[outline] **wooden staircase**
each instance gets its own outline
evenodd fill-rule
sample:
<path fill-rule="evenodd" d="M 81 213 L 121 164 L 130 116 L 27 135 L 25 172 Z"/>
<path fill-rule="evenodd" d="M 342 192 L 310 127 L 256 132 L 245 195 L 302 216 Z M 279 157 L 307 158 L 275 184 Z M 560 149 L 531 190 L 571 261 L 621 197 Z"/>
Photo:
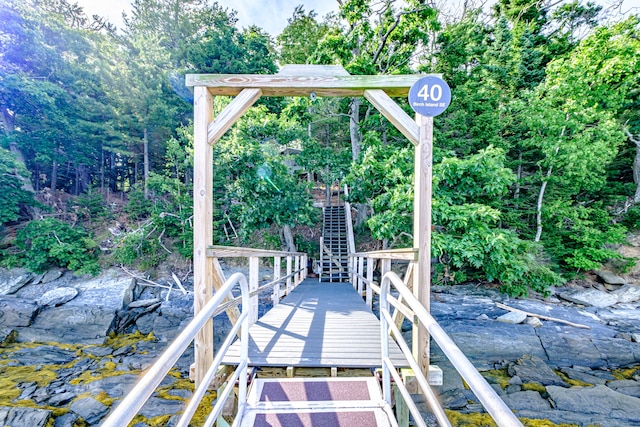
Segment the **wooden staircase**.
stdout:
<path fill-rule="evenodd" d="M 348 265 L 349 261 L 348 236 L 346 213 L 345 206 L 328 206 L 323 208 L 323 231 L 321 242 L 320 281 L 331 282 L 340 282 L 349 281 Z"/>
<path fill-rule="evenodd" d="M 255 379 L 248 394 L 247 403 L 240 422 L 240 427 L 264 427 L 268 426 L 297 427 L 317 426 L 350 427 L 397 426 L 391 410 L 382 397 L 378 381 L 373 377 L 357 377 L 343 378 L 299 378 Z"/>

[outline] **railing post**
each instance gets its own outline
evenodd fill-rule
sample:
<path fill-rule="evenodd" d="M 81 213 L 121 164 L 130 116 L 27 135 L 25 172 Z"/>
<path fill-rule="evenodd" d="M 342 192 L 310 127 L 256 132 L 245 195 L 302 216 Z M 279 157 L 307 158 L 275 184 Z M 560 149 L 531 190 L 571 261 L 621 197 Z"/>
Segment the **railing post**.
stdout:
<path fill-rule="evenodd" d="M 364 275 L 364 258 L 365 257 L 362 256 L 358 257 L 358 286 L 357 290 L 359 295 L 362 297 L 363 292 L 364 280 L 363 282 L 362 278 Z"/>
<path fill-rule="evenodd" d="M 273 280 L 275 281 L 281 279 L 281 256 L 274 256 L 274 267 Z M 274 286 L 273 295 L 273 305 L 275 306 L 279 303 L 280 299 L 281 284 L 279 282 Z"/>
<path fill-rule="evenodd" d="M 294 288 L 298 286 L 298 285 L 301 281 L 300 263 L 301 259 L 300 255 L 296 255 L 295 258 L 295 269 L 294 284 Z"/>
<path fill-rule="evenodd" d="M 302 279 L 303 281 L 306 280 L 308 272 L 308 255 L 306 254 L 305 253 L 302 257 L 302 266 L 303 264 Z"/>
<path fill-rule="evenodd" d="M 370 309 L 372 306 L 373 292 L 372 289 L 371 284 L 374 278 L 374 266 L 375 260 L 372 258 L 367 258 L 367 277 L 368 281 L 366 289 L 366 303 Z"/>
<path fill-rule="evenodd" d="M 249 257 L 249 291 L 250 293 L 258 289 L 259 283 L 259 257 Z M 250 297 L 249 325 L 253 325 L 257 321 L 258 317 L 258 295 Z"/>
<path fill-rule="evenodd" d="M 322 281 L 322 277 L 324 270 L 324 239 L 321 235 L 320 240 L 320 257 L 319 261 L 320 269 L 318 276 L 318 280 L 321 282 Z"/>
<path fill-rule="evenodd" d="M 291 291 L 292 287 L 292 278 L 290 277 L 292 273 L 292 257 L 293 256 L 289 255 L 286 258 L 287 262 L 286 269 L 287 276 L 288 276 L 286 284 L 286 290 L 285 292 L 287 296 Z"/>
<path fill-rule="evenodd" d="M 351 282 L 355 290 L 356 288 L 357 290 L 357 279 L 358 281 L 356 270 L 357 263 L 357 259 L 355 255 L 349 257 L 349 264 L 348 262 L 351 279 Z"/>

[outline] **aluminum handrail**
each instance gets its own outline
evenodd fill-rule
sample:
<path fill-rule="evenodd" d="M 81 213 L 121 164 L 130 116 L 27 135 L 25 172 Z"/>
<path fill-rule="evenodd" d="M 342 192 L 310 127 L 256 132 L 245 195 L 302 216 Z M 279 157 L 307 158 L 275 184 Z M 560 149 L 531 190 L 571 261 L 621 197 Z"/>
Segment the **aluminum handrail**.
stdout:
<path fill-rule="evenodd" d="M 388 272 L 383 277 L 381 287 L 380 299 L 382 356 L 383 360 L 383 391 L 388 404 L 391 398 L 390 387 L 391 370 L 396 370 L 389 358 L 388 336 L 391 331 L 413 369 L 424 396 L 428 404 L 441 425 L 450 426 L 443 409 L 433 393 L 422 371 L 413 357 L 399 330 L 392 322 L 389 308 L 390 302 L 388 297 L 392 284 L 413 312 L 417 318 L 424 326 L 452 364 L 474 393 L 499 427 L 522 427 L 523 425 L 447 334 L 432 316 L 407 287 L 396 273 Z M 415 419 L 421 418 L 419 413 L 413 413 L 418 408 L 408 403 L 409 408 Z M 405 384 L 396 381 L 401 390 Z"/>
<path fill-rule="evenodd" d="M 241 327 L 241 359 L 245 363 L 240 363 L 232 377 L 239 379 L 239 405 L 245 405 L 247 382 L 248 338 L 249 298 L 249 288 L 246 277 L 241 273 L 234 273 L 213 296 L 212 298 L 192 320 L 138 382 L 125 398 L 119 403 L 102 425 L 102 427 L 121 427 L 129 424 L 166 376 L 194 339 L 196 335 L 206 324 L 226 296 L 230 294 L 236 283 L 240 284 L 242 299 L 242 313 L 215 358 L 203 381 L 195 392 L 187 409 L 179 421 L 179 426 L 186 426 L 209 386 L 210 382 L 218 368 L 224 355 L 235 337 L 237 330 Z M 212 425 L 222 409 L 224 401 L 220 396 L 207 421 L 206 425 Z"/>

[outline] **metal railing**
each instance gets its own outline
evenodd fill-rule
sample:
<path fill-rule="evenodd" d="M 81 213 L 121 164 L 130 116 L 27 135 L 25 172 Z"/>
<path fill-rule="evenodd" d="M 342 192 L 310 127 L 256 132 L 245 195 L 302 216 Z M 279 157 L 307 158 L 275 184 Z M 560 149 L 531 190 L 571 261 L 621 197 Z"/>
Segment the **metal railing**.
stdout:
<path fill-rule="evenodd" d="M 407 307 L 413 313 L 412 317 L 425 326 L 429 333 L 499 427 L 522 427 L 522 424 L 447 334 L 407 287 L 395 272 L 387 272 L 382 279 L 380 297 L 380 311 L 382 351 L 383 395 L 388 404 L 391 405 L 391 377 L 393 377 L 397 386 L 417 424 L 422 427 L 427 427 L 410 394 L 399 375 L 389 356 L 388 335 L 391 334 L 400 347 L 413 371 L 426 402 L 432 412 L 441 426 L 451 426 L 442 406 L 439 402 L 398 328 L 393 321 L 390 305 L 407 313 Z M 398 299 L 390 296 L 392 284 L 403 300 L 402 304 Z"/>
<path fill-rule="evenodd" d="M 225 354 L 235 339 L 236 334 L 240 329 L 241 355 L 238 366 L 228 379 L 229 386 L 217 397 L 216 403 L 209 414 L 204 425 L 208 427 L 212 426 L 222 411 L 225 402 L 233 389 L 233 384 L 238 380 L 238 403 L 241 410 L 246 403 L 249 313 L 250 307 L 249 300 L 250 296 L 248 283 L 246 277 L 240 273 L 234 273 L 224 284 L 221 289 L 214 294 L 212 298 L 179 335 L 123 400 L 116 407 L 101 426 L 104 427 L 120 427 L 128 425 L 147 401 L 194 339 L 196 335 L 212 316 L 222 311 L 220 306 L 225 297 L 229 296 L 235 286 L 239 282 L 241 291 L 242 311 L 237 323 L 233 326 L 217 353 L 210 368 L 206 373 L 203 381 L 194 392 L 193 396 L 178 422 L 177 427 L 187 427 L 198 407 L 217 371 Z"/>

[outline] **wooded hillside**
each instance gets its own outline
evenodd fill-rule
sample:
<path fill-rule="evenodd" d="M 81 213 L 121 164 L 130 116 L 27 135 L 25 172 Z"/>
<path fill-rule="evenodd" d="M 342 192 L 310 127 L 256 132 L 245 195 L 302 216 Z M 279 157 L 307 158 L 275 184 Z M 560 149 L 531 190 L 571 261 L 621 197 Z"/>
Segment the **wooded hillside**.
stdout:
<path fill-rule="evenodd" d="M 238 29 L 233 12 L 207 0 L 135 0 L 121 30 L 67 0 L 0 0 L 0 193 L 0 262 L 6 266 L 23 266 L 36 271 L 55 265 L 89 273 L 111 263 L 153 267 L 169 256 L 192 256 L 192 94 L 183 82 L 187 73 L 238 73 L 271 74 L 287 63 L 338 64 L 354 75 L 440 73 L 452 88 L 452 104 L 435 122 L 433 256 L 438 259 L 435 282 L 450 283 L 479 280 L 501 284 L 512 295 L 546 288 L 617 257 L 612 245 L 623 242 L 628 231 L 640 228 L 640 17 L 617 15 L 590 2 L 501 0 L 484 12 L 467 2 L 467 8 L 452 16 L 422 0 L 341 0 L 338 14 L 322 17 L 296 6 L 283 33 L 273 36 L 256 27 Z M 326 187 L 348 185 L 361 235 L 381 247 L 404 247 L 411 243 L 413 198 L 413 145 L 363 99 L 264 98 L 215 146 L 215 243 L 278 247 L 295 245 L 313 255 L 318 245 L 312 227 L 320 221 L 307 173 Z M 216 96 L 215 112 L 231 100 Z M 397 100 L 409 112 L 406 100 Z"/>

